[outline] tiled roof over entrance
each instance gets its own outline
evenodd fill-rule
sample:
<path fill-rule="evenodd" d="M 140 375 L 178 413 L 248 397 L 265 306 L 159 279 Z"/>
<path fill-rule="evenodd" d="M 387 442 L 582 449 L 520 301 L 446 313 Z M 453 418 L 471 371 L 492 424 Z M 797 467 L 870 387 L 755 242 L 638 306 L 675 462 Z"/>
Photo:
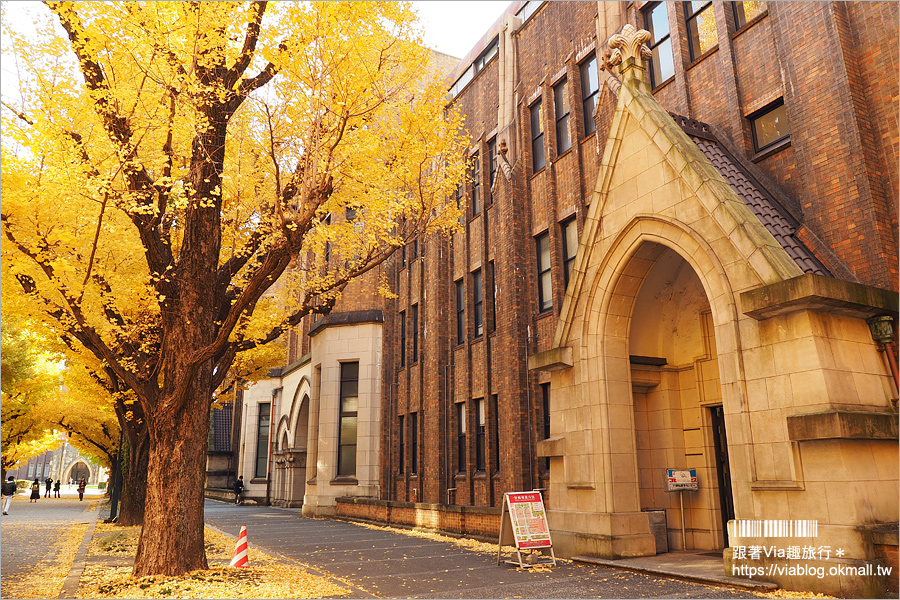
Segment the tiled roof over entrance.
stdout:
<path fill-rule="evenodd" d="M 700 150 L 795 262 L 804 272 L 827 276 L 832 276 L 814 254 L 795 236 L 799 225 L 793 217 L 774 198 L 740 161 L 736 159 L 716 137 L 706 123 L 675 114 L 669 113 Z"/>

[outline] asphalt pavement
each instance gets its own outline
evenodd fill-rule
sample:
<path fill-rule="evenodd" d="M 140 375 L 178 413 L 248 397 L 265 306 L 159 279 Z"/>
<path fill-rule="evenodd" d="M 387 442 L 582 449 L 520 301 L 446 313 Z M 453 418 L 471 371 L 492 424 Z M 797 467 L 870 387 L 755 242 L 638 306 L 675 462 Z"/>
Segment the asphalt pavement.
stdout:
<path fill-rule="evenodd" d="M 105 492 L 88 488 L 83 501 L 79 501 L 74 487 L 69 491 L 64 484 L 60 498 L 43 498 L 45 486 L 41 485 L 41 499 L 36 502 L 29 502 L 30 490 L 21 491 L 14 497 L 8 515 L 0 516 L 0 570 L 2 574 L 2 583 L 16 581 L 32 571 L 43 560 L 52 560 L 55 553 L 54 546 L 63 537 L 69 525 L 92 522 L 95 516 L 90 509 Z M 5 585 L 0 590 L 0 597 L 9 597 L 2 589 Z"/>
<path fill-rule="evenodd" d="M 259 506 L 238 506 L 208 499 L 205 506 L 206 523 L 236 538 L 242 525 L 247 525 L 249 542 L 266 552 L 307 565 L 319 572 L 352 583 L 352 597 L 374 598 L 758 598 L 751 592 L 566 561 L 552 567 L 535 570 L 522 570 L 507 564 L 497 565 L 496 555 L 472 552 L 453 543 L 412 536 L 381 529 L 371 529 L 349 522 L 303 518 L 298 510 Z"/>

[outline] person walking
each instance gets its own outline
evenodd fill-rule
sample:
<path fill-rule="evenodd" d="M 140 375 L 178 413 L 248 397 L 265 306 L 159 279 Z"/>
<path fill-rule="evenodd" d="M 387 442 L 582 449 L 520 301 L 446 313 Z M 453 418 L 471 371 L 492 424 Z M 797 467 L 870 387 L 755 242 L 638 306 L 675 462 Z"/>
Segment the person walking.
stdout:
<path fill-rule="evenodd" d="M 235 499 L 235 504 L 237 505 L 241 504 L 243 500 L 242 495 L 244 487 L 243 476 L 239 476 L 239 478 L 235 481 L 234 485 Z"/>
<path fill-rule="evenodd" d="M 48 477 L 45 481 L 45 493 L 44 497 L 47 498 L 51 496 L 51 491 L 54 480 L 52 478 Z"/>
<path fill-rule="evenodd" d="M 55 496 L 56 498 L 60 498 L 61 481 L 57 479 L 54 483 L 53 491 L 55 492 Z"/>
<path fill-rule="evenodd" d="M 8 515 L 12 500 L 17 490 L 17 485 L 14 476 L 9 476 L 6 482 L 3 482 L 2 487 L 3 506 L 2 511 L 2 515 Z"/>
<path fill-rule="evenodd" d="M 79 500 L 82 501 L 86 486 L 86 482 L 84 478 L 83 478 L 79 481 L 77 490 L 79 495 Z"/>
<path fill-rule="evenodd" d="M 35 502 L 40 499 L 40 484 L 39 479 L 36 478 L 31 486 L 31 491 L 30 502 Z"/>

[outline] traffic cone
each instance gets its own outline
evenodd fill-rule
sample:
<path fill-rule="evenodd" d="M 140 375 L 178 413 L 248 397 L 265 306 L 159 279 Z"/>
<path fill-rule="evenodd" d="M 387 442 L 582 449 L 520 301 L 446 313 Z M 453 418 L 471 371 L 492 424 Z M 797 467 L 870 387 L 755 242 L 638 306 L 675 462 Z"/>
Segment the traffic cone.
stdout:
<path fill-rule="evenodd" d="M 231 561 L 230 566 L 243 568 L 249 566 L 248 551 L 248 544 L 247 539 L 246 526 L 242 526 L 237 541 L 232 560 Z"/>

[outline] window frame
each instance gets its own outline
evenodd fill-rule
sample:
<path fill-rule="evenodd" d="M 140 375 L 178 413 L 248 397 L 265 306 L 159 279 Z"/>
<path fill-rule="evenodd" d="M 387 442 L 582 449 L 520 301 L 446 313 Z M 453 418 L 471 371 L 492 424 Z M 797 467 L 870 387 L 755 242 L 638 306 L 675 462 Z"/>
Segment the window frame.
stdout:
<path fill-rule="evenodd" d="M 570 109 L 567 93 L 567 77 L 563 76 L 553 87 L 556 136 L 557 156 L 566 153 L 572 146 L 572 140 L 569 129 Z"/>
<path fill-rule="evenodd" d="M 586 137 L 596 132 L 596 122 L 594 118 L 599 90 L 599 74 L 597 70 L 596 54 L 591 52 L 591 55 L 583 60 L 579 65 L 581 84 L 581 100 L 582 104 L 584 137 Z M 597 84 L 596 88 L 591 88 L 592 79 L 590 77 L 592 73 Z"/>
<path fill-rule="evenodd" d="M 750 127 L 753 145 L 755 154 L 763 153 L 781 146 L 791 139 L 790 123 L 783 97 L 777 99 L 747 116 Z M 784 107 L 784 116 L 787 123 L 788 133 L 762 146 L 759 145 L 757 130 L 756 124 L 763 118 L 782 107 Z"/>
<path fill-rule="evenodd" d="M 410 419 L 410 470 L 410 474 L 418 474 L 418 412 L 409 413 Z"/>
<path fill-rule="evenodd" d="M 472 157 L 472 162 L 470 170 L 471 194 L 470 206 L 471 208 L 471 217 L 473 218 L 482 212 L 481 194 L 481 172 L 480 153 L 476 152 Z"/>
<path fill-rule="evenodd" d="M 753 15 L 752 17 L 748 18 L 744 7 L 745 2 L 741 1 L 731 1 L 733 15 L 735 24 L 735 30 L 739 31 L 759 18 L 768 11 L 768 6 L 763 1 L 761 10 Z"/>
<path fill-rule="evenodd" d="M 465 328 L 465 305 L 466 303 L 464 278 L 454 281 L 456 298 L 456 314 L 457 346 L 464 344 L 466 340 Z"/>
<path fill-rule="evenodd" d="M 467 473 L 467 449 L 466 445 L 467 439 L 467 425 L 466 420 L 467 416 L 466 401 L 456 403 L 456 413 L 457 429 L 456 433 L 457 441 L 457 473 Z"/>
<path fill-rule="evenodd" d="M 398 426 L 398 469 L 397 473 L 402 475 L 405 471 L 405 433 L 404 429 L 405 425 L 405 415 L 399 415 L 398 418 L 399 423 Z"/>
<path fill-rule="evenodd" d="M 261 402 L 257 404 L 257 442 L 254 478 L 268 478 L 269 443 L 269 439 L 271 428 L 271 402 Z M 263 407 L 266 407 L 266 416 L 265 433 L 263 433 Z M 263 471 L 260 473 L 260 464 L 262 461 Z"/>
<path fill-rule="evenodd" d="M 552 257 L 550 249 L 550 240 L 549 229 L 534 237 L 535 239 L 538 292 L 538 307 L 540 313 L 550 312 L 553 308 L 552 266 Z M 547 260 L 546 265 L 542 264 L 542 245 L 546 242 L 546 252 Z M 547 298 L 544 297 L 544 283 L 545 277 L 549 279 Z"/>
<path fill-rule="evenodd" d="M 485 472 L 486 468 L 486 444 L 485 432 L 486 424 L 485 403 L 484 398 L 474 399 L 475 409 L 476 428 L 475 435 L 475 462 L 474 466 L 476 472 Z"/>
<path fill-rule="evenodd" d="M 358 441 L 359 415 L 359 361 L 340 362 L 339 399 L 338 444 L 338 453 L 336 471 L 338 477 L 356 477 Z M 344 438 L 344 429 L 345 419 L 356 419 L 356 436 L 353 443 L 347 443 Z M 352 463 L 353 468 L 351 473 L 344 469 L 345 465 L 342 458 L 346 449 L 352 448 L 351 454 L 353 458 Z M 356 410 L 347 410 L 346 401 L 352 398 L 356 400 Z M 345 386 L 351 383 L 355 386 L 355 395 L 351 395 Z M 352 365 L 355 370 L 355 376 L 349 377 L 349 371 Z"/>
<path fill-rule="evenodd" d="M 400 329 L 400 352 L 399 363 L 401 368 L 406 367 L 406 337 L 407 333 L 406 326 L 406 310 L 399 311 Z"/>
<path fill-rule="evenodd" d="M 410 360 L 410 364 L 417 364 L 419 356 L 419 342 L 418 338 L 419 334 L 419 305 L 417 303 L 410 306 L 411 313 L 410 315 L 412 323 L 411 333 L 412 343 Z"/>
<path fill-rule="evenodd" d="M 560 234 L 562 246 L 563 269 L 564 285 L 567 287 L 570 280 L 577 252 L 578 246 L 577 215 L 573 215 L 560 223 Z M 569 242 L 568 235 L 569 227 L 574 227 L 575 240 L 574 249 L 569 247 Z"/>
<path fill-rule="evenodd" d="M 546 162 L 544 138 L 543 113 L 542 99 L 540 98 L 529 106 L 530 115 L 531 133 L 532 167 L 533 174 L 538 173 L 546 167 Z M 536 151 L 539 144 L 540 152 Z M 534 134 L 537 128 L 538 133 Z"/>
<path fill-rule="evenodd" d="M 486 205 L 492 204 L 493 198 L 493 189 L 498 168 L 498 162 L 496 158 L 496 137 L 492 137 L 487 143 L 488 172 L 489 176 L 489 184 L 486 196 Z"/>
<path fill-rule="evenodd" d="M 644 22 L 644 28 L 650 32 L 652 36 L 650 43 L 647 44 L 651 52 L 656 54 L 657 63 L 659 63 L 659 53 L 658 49 L 663 46 L 668 42 L 669 52 L 672 57 L 672 74 L 660 81 L 656 81 L 654 65 L 654 58 L 649 59 L 650 67 L 649 71 L 651 88 L 654 91 L 672 79 L 675 73 L 674 64 L 674 53 L 672 49 L 671 38 L 671 26 L 669 23 L 667 10 L 665 2 L 655 2 L 641 9 Z M 658 39 L 653 24 L 653 12 L 660 7 L 665 11 L 666 34 Z M 660 76 L 662 76 L 662 72 L 660 67 Z M 657 68 L 662 65 L 657 64 Z"/>
<path fill-rule="evenodd" d="M 499 395 L 494 393 L 491 397 L 491 411 L 492 419 L 491 435 L 493 448 L 491 458 L 493 474 L 500 474 L 499 430 L 500 426 L 499 411 Z"/>
<path fill-rule="evenodd" d="M 496 293 L 496 281 L 495 260 L 488 261 L 488 286 L 490 301 L 490 310 L 489 333 L 495 332 L 497 328 L 497 316 Z"/>
<path fill-rule="evenodd" d="M 483 276 L 482 269 L 480 268 L 472 272 L 473 296 L 473 339 L 479 339 L 483 337 L 484 333 L 484 305 L 483 282 Z"/>
<path fill-rule="evenodd" d="M 704 4 L 695 10 L 692 2 L 688 1 L 682 1 L 689 53 L 691 62 L 695 62 L 710 52 L 718 46 L 718 31 L 716 27 L 715 18 L 713 11 L 713 4 L 711 0 L 706 0 Z M 706 16 L 711 17 L 716 37 L 715 43 L 704 51 L 699 47 L 701 44 L 699 28 L 699 22 Z M 708 9 L 710 11 L 708 15 L 704 15 Z"/>

